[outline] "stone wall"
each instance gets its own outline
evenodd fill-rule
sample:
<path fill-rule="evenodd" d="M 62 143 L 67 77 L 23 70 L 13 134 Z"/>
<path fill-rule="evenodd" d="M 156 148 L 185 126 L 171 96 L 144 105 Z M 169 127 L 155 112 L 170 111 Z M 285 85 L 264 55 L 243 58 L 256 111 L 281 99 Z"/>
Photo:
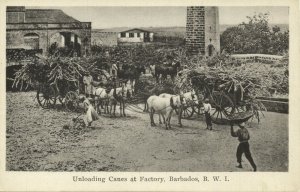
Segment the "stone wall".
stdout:
<path fill-rule="evenodd" d="M 258 100 L 262 102 L 268 111 L 272 112 L 285 113 L 289 114 L 289 100 L 287 99 L 268 98 L 258 98 Z"/>
<path fill-rule="evenodd" d="M 275 63 L 279 61 L 284 57 L 282 56 L 277 55 L 259 54 L 235 54 L 230 56 L 232 57 L 232 58 L 239 61 L 243 63 L 261 63 L 270 64 Z"/>
<path fill-rule="evenodd" d="M 57 24 L 53 23 L 49 24 L 45 23 L 39 24 L 28 23 L 16 24 L 7 24 L 6 29 L 6 49 L 14 49 L 21 48 L 28 49 L 24 41 L 24 35 L 31 33 L 37 34 L 39 37 L 39 49 L 43 49 L 43 54 L 47 54 L 48 49 L 50 45 L 51 36 L 52 38 L 56 34 L 62 32 L 70 32 L 76 34 L 81 40 L 81 53 L 89 53 L 91 44 L 91 25 L 90 21 L 85 23 L 68 23 L 60 24 L 62 23 Z"/>
<path fill-rule="evenodd" d="M 117 44 L 117 33 L 115 32 L 102 32 L 92 31 L 92 38 L 91 36 L 92 45 L 105 46 L 116 46 Z"/>

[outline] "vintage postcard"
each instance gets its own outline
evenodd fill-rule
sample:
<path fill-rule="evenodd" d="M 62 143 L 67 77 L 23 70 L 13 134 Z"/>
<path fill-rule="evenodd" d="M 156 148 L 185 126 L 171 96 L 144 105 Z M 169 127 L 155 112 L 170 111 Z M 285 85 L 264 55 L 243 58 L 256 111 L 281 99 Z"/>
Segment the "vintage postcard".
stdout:
<path fill-rule="evenodd" d="M 1 62 L 1 128 L 0 191 L 295 191 L 299 191 L 299 132 L 299 47 L 299 2 L 295 0 L 283 1 L 128 1 L 1 1 Z"/>

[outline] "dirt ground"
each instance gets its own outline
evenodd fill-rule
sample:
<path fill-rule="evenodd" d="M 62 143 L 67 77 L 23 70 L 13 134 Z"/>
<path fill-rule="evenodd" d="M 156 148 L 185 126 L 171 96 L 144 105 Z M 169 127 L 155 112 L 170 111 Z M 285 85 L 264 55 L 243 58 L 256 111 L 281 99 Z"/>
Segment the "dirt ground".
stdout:
<path fill-rule="evenodd" d="M 200 117 L 193 120 L 182 120 L 183 128 L 177 126 L 177 119 L 174 115 L 171 120 L 172 130 L 166 130 L 164 126 L 158 124 L 158 117 L 154 116 L 158 127 L 151 127 L 148 114 L 127 109 L 128 117 L 122 117 L 112 118 L 101 116 L 99 120 L 93 123 L 93 127 L 78 131 L 67 129 L 63 129 L 63 125 L 69 124 L 72 118 L 79 114 L 68 112 L 61 108 L 45 110 L 40 107 L 35 99 L 35 92 L 12 93 L 8 91 L 7 95 L 6 134 L 6 170 L 11 171 L 129 171 L 158 172 L 162 171 L 175 172 L 221 172 L 252 171 L 250 165 L 243 155 L 243 169 L 236 168 L 236 159 L 235 155 L 238 141 L 230 135 L 230 126 L 214 125 L 214 131 L 205 130 L 205 123 Z M 259 125 L 255 120 L 247 125 L 251 138 L 249 142 L 253 157 L 258 167 L 258 171 L 288 171 L 288 115 L 276 113 L 267 112 Z"/>

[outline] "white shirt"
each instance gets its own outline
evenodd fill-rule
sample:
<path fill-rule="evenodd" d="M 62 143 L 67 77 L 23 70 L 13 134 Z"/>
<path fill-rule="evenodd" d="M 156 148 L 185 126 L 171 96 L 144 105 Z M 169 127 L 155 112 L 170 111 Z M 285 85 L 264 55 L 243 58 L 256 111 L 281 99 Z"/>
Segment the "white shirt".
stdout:
<path fill-rule="evenodd" d="M 112 67 L 112 69 L 118 71 L 118 68 L 116 64 L 113 64 Z"/>
<path fill-rule="evenodd" d="M 210 113 L 211 111 L 211 104 L 209 103 L 203 103 L 204 109 L 204 111 Z"/>

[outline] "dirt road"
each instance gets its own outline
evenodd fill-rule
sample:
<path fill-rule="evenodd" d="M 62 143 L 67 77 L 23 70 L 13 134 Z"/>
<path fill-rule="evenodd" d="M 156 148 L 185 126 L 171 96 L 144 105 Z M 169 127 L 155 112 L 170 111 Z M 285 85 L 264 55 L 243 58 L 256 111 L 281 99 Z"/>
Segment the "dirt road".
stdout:
<path fill-rule="evenodd" d="M 244 169 L 235 168 L 236 162 L 235 154 L 238 143 L 237 139 L 230 136 L 230 126 L 214 125 L 214 131 L 205 130 L 205 123 L 201 119 L 191 120 L 183 120 L 183 128 L 177 126 L 177 120 L 174 115 L 171 120 L 172 130 L 166 130 L 162 124 L 155 127 L 150 126 L 148 114 L 126 110 L 129 117 L 116 118 L 102 117 L 97 121 L 93 123 L 93 129 L 87 129 L 75 133 L 70 130 L 64 130 L 63 125 L 69 124 L 72 118 L 78 115 L 61 109 L 55 109 L 45 110 L 38 106 L 34 92 L 18 93 L 7 92 L 6 135 L 6 169 L 10 171 L 146 171 L 168 171 L 193 172 L 216 171 L 221 172 L 226 171 L 248 171 L 252 170 L 247 160 L 243 157 Z M 258 171 L 288 171 L 288 115 L 275 113 L 265 113 L 265 117 L 259 125 L 255 122 L 247 124 L 251 135 L 250 144 L 253 157 L 258 167 Z"/>

